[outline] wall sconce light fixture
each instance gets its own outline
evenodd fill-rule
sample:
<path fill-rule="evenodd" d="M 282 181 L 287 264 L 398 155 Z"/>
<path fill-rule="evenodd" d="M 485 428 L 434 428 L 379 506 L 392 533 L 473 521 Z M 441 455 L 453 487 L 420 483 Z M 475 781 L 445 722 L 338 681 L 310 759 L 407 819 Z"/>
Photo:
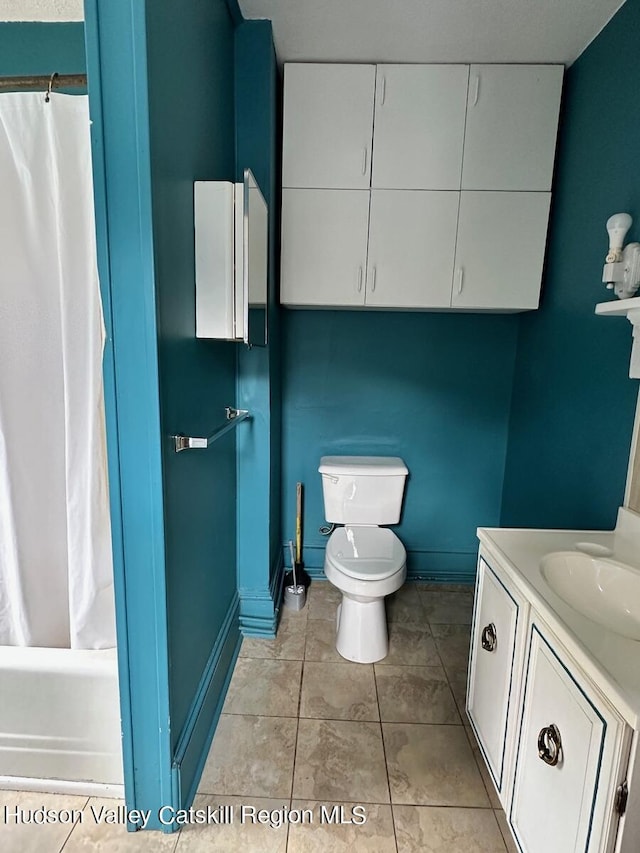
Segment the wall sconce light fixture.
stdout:
<path fill-rule="evenodd" d="M 609 250 L 605 260 L 602 281 L 606 283 L 607 289 L 613 289 L 617 297 L 621 299 L 626 299 L 634 296 L 640 284 L 640 242 L 629 243 L 623 247 L 624 240 L 632 222 L 631 216 L 626 213 L 618 213 L 609 218 L 606 225 L 610 241 Z"/>

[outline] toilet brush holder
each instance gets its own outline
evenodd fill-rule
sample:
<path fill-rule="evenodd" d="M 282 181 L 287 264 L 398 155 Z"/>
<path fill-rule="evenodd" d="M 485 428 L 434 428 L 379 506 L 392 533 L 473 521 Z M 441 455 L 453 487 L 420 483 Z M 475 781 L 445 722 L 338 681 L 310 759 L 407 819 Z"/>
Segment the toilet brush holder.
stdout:
<path fill-rule="evenodd" d="M 300 611 L 305 606 L 306 600 L 306 587 L 302 584 L 295 585 L 287 586 L 286 585 L 284 595 L 284 606 L 291 610 Z"/>

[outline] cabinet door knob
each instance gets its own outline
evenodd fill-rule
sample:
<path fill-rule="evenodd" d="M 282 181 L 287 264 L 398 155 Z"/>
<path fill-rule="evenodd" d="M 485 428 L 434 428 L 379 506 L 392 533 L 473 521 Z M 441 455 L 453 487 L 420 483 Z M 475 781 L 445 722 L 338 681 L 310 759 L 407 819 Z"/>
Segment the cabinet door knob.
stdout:
<path fill-rule="evenodd" d="M 488 652 L 492 652 L 495 650 L 497 642 L 497 635 L 496 628 L 494 623 L 490 623 L 482 629 L 481 640 L 482 648 Z"/>
<path fill-rule="evenodd" d="M 559 730 L 555 724 L 550 725 L 542 728 L 538 736 L 538 755 L 540 759 L 550 766 L 556 766 L 559 762 L 562 751 L 562 743 Z"/>

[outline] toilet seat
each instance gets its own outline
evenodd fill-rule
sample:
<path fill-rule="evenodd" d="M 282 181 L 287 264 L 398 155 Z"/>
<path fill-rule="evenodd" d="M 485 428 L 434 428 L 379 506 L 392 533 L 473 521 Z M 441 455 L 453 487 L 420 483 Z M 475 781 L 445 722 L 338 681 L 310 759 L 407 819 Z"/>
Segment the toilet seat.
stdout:
<path fill-rule="evenodd" d="M 402 543 L 390 529 L 371 526 L 348 525 L 334 531 L 327 544 L 325 555 L 326 560 L 334 569 L 356 580 L 369 581 L 382 580 L 390 577 L 403 568 L 406 562 L 406 552 Z"/>

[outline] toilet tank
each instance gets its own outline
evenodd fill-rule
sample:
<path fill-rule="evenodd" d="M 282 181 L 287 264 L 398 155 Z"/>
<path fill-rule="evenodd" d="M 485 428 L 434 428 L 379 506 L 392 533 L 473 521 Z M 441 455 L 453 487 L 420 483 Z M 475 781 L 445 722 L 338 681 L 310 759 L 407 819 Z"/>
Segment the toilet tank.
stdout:
<path fill-rule="evenodd" d="M 345 456 L 327 456 L 321 458 L 319 469 L 322 479 L 325 516 L 330 523 L 383 525 L 397 523 L 400 518 L 404 487 L 408 470 L 402 459 L 397 457 Z"/>

